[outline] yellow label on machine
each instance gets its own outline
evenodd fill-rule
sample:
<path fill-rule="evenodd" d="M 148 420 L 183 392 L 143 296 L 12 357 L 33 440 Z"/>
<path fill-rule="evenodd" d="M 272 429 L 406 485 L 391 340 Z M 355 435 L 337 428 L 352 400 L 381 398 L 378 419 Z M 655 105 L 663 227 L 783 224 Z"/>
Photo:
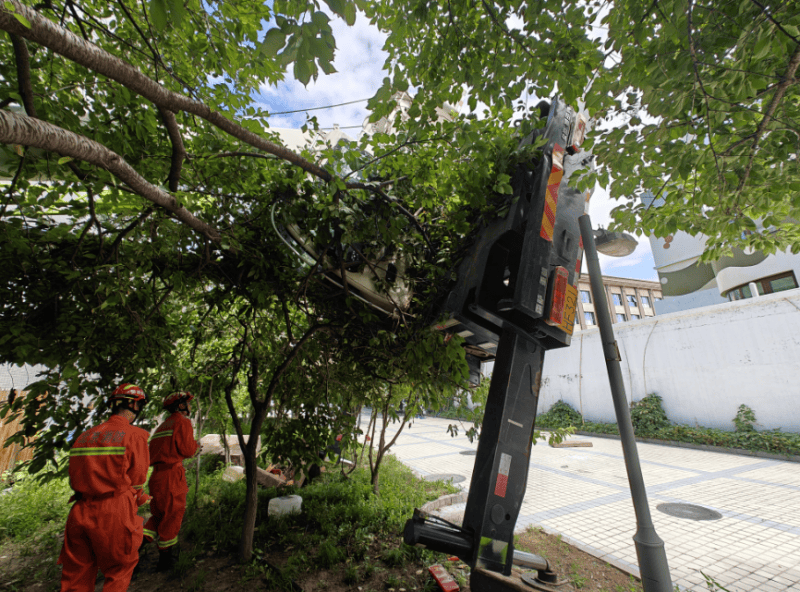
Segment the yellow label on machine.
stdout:
<path fill-rule="evenodd" d="M 577 289 L 575 286 L 567 284 L 565 291 L 565 304 L 563 312 L 562 322 L 559 326 L 560 329 L 570 335 L 572 335 L 574 330 L 577 305 Z"/>

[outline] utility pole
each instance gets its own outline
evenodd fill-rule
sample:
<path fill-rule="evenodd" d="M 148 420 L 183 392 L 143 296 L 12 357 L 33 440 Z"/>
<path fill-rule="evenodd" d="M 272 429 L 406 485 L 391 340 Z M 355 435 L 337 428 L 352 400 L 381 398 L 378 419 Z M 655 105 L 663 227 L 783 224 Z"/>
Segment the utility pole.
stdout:
<path fill-rule="evenodd" d="M 608 306 L 601 304 L 607 302 L 603 287 L 600 267 L 589 215 L 585 214 L 578 219 L 583 243 L 593 299 L 598 304 L 595 308 L 610 384 L 637 523 L 637 530 L 633 538 L 637 554 L 644 592 L 673 592 L 672 584 L 663 540 L 656 533 L 651 517 L 621 371 L 619 350 L 614 336 Z"/>

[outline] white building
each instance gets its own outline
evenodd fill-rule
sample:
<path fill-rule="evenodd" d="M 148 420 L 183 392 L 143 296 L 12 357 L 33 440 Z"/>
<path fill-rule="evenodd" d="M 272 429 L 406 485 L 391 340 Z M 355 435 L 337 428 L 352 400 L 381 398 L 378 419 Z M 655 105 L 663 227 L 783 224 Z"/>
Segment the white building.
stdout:
<path fill-rule="evenodd" d="M 760 252 L 746 253 L 736 249 L 732 255 L 713 262 L 701 262 L 700 257 L 704 250 L 707 237 L 700 235 L 694 237 L 684 232 L 677 232 L 664 238 L 650 237 L 651 248 L 664 299 L 656 303 L 656 313 L 663 314 L 764 295 L 797 288 L 800 275 L 800 256 L 787 251 L 768 256 Z M 663 203 L 662 199 L 655 200 L 652 195 L 644 195 L 641 199 L 647 207 L 657 207 Z"/>

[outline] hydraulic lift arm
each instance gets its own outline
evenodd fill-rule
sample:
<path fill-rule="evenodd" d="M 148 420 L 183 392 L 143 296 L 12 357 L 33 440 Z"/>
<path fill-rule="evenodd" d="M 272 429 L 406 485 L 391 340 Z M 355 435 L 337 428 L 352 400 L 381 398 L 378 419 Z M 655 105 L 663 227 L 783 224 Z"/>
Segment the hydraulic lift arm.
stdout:
<path fill-rule="evenodd" d="M 512 182 L 514 191 L 509 213 L 482 229 L 471 253 L 459 266 L 458 282 L 444 305 L 451 318 L 437 328 L 464 336 L 471 363 L 491 359 L 495 361 L 463 523 L 460 528 L 430 522 L 418 513 L 405 524 L 404 541 L 456 555 L 473 568 L 510 575 L 514 556 L 513 533 L 525 494 L 545 350 L 569 345 L 575 321 L 577 286 L 583 250 L 577 218 L 585 213 L 588 196 L 569 186 L 570 175 L 584 169 L 592 158 L 579 150 L 586 127 L 586 118 L 573 112 L 564 102 L 557 99 L 541 106 L 547 124 L 523 142 L 531 142 L 542 135 L 546 143 L 536 159 L 520 165 Z"/>

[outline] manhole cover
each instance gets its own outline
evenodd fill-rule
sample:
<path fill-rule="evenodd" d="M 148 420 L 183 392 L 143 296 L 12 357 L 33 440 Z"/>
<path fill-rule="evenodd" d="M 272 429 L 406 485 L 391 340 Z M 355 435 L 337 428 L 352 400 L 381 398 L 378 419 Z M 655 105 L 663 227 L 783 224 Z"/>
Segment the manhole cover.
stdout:
<path fill-rule="evenodd" d="M 430 481 L 449 481 L 453 484 L 459 483 L 465 481 L 465 477 L 461 475 L 455 474 L 433 474 L 425 476 L 425 480 Z"/>
<path fill-rule="evenodd" d="M 717 520 L 722 518 L 722 515 L 718 512 L 701 506 L 681 503 L 664 503 L 656 506 L 657 510 L 671 516 L 699 521 L 702 520 Z"/>
<path fill-rule="evenodd" d="M 459 454 L 469 456 L 473 456 L 477 454 L 477 451 L 473 450 L 463 450 L 459 452 Z"/>

